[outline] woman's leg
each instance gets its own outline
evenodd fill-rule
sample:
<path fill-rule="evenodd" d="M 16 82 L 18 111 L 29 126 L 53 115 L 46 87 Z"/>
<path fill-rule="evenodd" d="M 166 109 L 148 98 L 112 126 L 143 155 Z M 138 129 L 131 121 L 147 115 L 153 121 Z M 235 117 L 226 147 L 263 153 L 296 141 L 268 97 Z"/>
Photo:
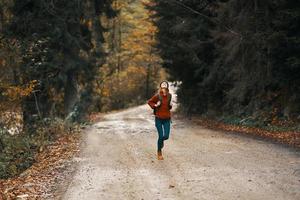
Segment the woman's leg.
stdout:
<path fill-rule="evenodd" d="M 155 125 L 157 129 L 158 133 L 158 141 L 157 143 L 158 151 L 161 151 L 163 142 L 163 129 L 162 120 L 158 119 L 160 118 L 155 118 Z"/>
<path fill-rule="evenodd" d="M 170 120 L 164 120 L 163 125 L 164 133 L 163 140 L 168 140 L 170 132 Z"/>

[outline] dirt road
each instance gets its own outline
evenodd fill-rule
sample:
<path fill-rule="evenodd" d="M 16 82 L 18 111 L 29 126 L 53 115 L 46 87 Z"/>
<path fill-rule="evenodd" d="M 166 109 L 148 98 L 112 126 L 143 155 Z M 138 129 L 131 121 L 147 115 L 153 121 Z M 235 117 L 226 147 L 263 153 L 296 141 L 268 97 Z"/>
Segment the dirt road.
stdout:
<path fill-rule="evenodd" d="M 85 140 L 80 157 L 76 158 L 78 167 L 62 199 L 71 200 L 92 200 L 97 199 L 102 200 L 136 200 L 164 200 L 178 199 L 187 200 L 197 199 L 206 200 L 231 200 L 235 199 L 254 200 L 300 200 L 300 152 L 274 144 L 242 136 L 214 131 L 202 128 L 184 121 L 173 120 L 170 138 L 166 143 L 163 152 L 165 160 L 159 162 L 156 158 L 156 146 L 157 134 L 154 126 L 153 117 L 147 105 L 145 105 L 124 111 L 106 115 L 104 120 L 95 124 L 86 131 Z"/>

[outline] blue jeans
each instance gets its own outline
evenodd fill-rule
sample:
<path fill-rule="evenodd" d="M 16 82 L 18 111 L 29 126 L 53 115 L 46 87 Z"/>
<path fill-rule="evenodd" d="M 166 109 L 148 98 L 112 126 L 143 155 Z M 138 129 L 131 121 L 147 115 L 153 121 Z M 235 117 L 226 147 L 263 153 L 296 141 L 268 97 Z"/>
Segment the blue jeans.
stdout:
<path fill-rule="evenodd" d="M 160 150 L 162 149 L 164 140 L 167 140 L 169 138 L 170 130 L 170 119 L 160 119 L 156 117 L 155 118 L 155 125 L 157 129 L 158 133 L 158 141 L 157 143 L 158 151 L 162 151 Z"/>

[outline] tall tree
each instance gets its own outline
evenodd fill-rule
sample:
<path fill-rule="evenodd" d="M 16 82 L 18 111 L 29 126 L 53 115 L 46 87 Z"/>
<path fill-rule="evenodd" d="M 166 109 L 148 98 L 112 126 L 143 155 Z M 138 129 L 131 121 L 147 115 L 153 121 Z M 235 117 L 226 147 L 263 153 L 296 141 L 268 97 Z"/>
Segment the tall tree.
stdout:
<path fill-rule="evenodd" d="M 163 71 L 161 67 L 161 59 L 155 47 L 154 48 L 156 41 L 154 37 L 157 29 L 152 20 L 150 11 L 145 8 L 145 3 L 150 1 L 126 0 L 127 1 L 114 0 L 113 6 L 117 13 L 117 17 L 107 21 L 107 27 L 110 31 L 105 36 L 107 42 L 105 46 L 105 51 L 109 53 L 104 66 L 100 71 L 99 80 L 103 81 L 99 84 L 101 88 L 99 92 L 102 99 L 103 110 L 118 109 L 138 104 L 144 103 L 145 101 L 156 89 L 157 82 L 163 77 Z"/>
<path fill-rule="evenodd" d="M 105 15 L 112 18 L 114 14 L 109 0 L 101 1 L 86 0 L 74 1 L 41 1 L 35 0 L 17 1 L 12 1 L 10 22 L 2 30 L 4 37 L 15 40 L 20 44 L 19 49 L 21 57 L 20 67 L 16 72 L 20 85 L 25 84 L 33 80 L 37 80 L 38 84 L 32 94 L 24 99 L 22 107 L 24 120 L 25 124 L 30 124 L 37 116 L 42 118 L 54 116 L 63 116 L 73 120 L 81 120 L 84 116 L 85 111 L 90 111 L 89 107 L 93 105 L 93 85 L 95 73 L 102 64 L 104 59 L 103 45 L 104 39 L 102 35 L 104 31 L 100 19 L 101 15 Z"/>
<path fill-rule="evenodd" d="M 241 117 L 250 116 L 264 120 L 296 118 L 300 114 L 299 93 L 299 8 L 299 2 L 294 0 L 274 1 L 219 0 L 213 1 L 203 0 L 199 1 L 187 0 L 158 0 L 149 8 L 156 11 L 155 17 L 159 31 L 157 37 L 160 42 L 158 46 L 161 50 L 164 61 L 164 65 L 172 75 L 174 79 L 182 81 L 179 91 L 179 99 L 183 108 L 190 112 L 209 114 L 214 116 L 233 115 Z"/>

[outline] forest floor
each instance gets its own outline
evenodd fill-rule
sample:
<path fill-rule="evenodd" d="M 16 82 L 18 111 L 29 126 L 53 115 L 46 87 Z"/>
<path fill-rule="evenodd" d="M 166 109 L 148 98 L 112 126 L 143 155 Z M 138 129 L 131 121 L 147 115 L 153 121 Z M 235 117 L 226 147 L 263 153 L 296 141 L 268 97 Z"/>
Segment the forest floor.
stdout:
<path fill-rule="evenodd" d="M 211 130 L 190 121 L 174 117 L 169 141 L 165 141 L 165 146 L 163 150 L 164 160 L 159 162 L 156 157 L 156 146 L 157 136 L 151 111 L 147 104 L 123 111 L 111 113 L 103 116 L 100 122 L 95 123 L 86 129 L 83 138 L 80 154 L 74 158 L 75 162 L 74 172 L 58 186 L 60 188 L 56 194 L 57 199 L 81 200 L 86 199 L 136 199 L 140 200 L 155 199 L 200 199 L 205 200 L 220 199 L 224 200 L 228 199 L 256 199 L 273 200 L 280 199 L 292 200 L 300 199 L 300 154 L 299 150 L 270 142 L 257 138 L 227 132 Z"/>
<path fill-rule="evenodd" d="M 62 182 L 70 177 L 74 171 L 74 167 L 76 164 L 73 158 L 80 153 L 80 146 L 81 136 L 80 132 L 76 130 L 76 132 L 68 134 L 62 134 L 52 143 L 47 146 L 43 151 L 36 154 L 36 161 L 33 165 L 18 176 L 7 179 L 0 179 L 0 200 L 27 200 L 54 199 L 58 188 L 57 183 Z"/>

